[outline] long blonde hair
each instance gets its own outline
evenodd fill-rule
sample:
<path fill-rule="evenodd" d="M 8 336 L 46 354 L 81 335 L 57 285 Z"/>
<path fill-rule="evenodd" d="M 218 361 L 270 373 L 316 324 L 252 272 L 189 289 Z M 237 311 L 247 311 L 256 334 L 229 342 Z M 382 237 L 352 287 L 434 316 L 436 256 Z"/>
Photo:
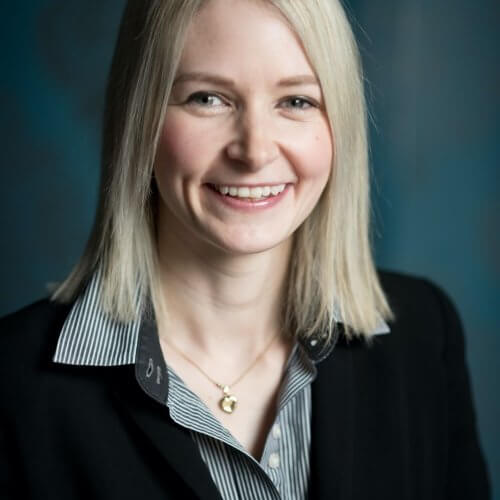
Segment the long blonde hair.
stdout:
<path fill-rule="evenodd" d="M 380 285 L 373 261 L 370 243 L 370 210 L 367 129 L 367 115 L 359 53 L 349 22 L 339 0 L 258 0 L 269 3 L 279 10 L 300 39 L 320 83 L 335 146 L 331 176 L 317 206 L 295 233 L 282 312 L 284 330 L 306 337 L 319 330 L 331 336 L 338 317 L 342 319 L 348 336 L 355 334 L 368 338 L 382 319 L 391 319 L 392 313 Z M 155 213 L 157 193 L 152 175 L 159 135 L 172 85 L 180 59 L 187 28 L 196 12 L 209 0 L 129 0 L 123 16 L 108 82 L 104 127 L 100 197 L 96 220 L 84 254 L 71 273 L 52 295 L 53 300 L 68 302 L 74 300 L 99 266 L 102 272 L 102 307 L 119 321 L 128 322 L 140 315 L 149 293 L 155 306 L 163 309 L 158 282 Z"/>

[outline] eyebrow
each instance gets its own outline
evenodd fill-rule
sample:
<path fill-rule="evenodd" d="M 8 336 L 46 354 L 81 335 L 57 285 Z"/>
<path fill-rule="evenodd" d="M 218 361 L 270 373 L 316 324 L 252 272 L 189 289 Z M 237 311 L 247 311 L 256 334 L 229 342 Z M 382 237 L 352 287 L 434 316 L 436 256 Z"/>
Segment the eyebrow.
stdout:
<path fill-rule="evenodd" d="M 201 72 L 190 72 L 186 73 L 183 73 L 177 76 L 174 81 L 174 85 L 188 81 L 203 82 L 232 87 L 236 86 L 234 81 L 214 74 Z M 278 87 L 288 87 L 302 85 L 312 85 L 319 86 L 318 82 L 315 76 L 308 74 L 296 75 L 279 80 L 277 84 Z"/>

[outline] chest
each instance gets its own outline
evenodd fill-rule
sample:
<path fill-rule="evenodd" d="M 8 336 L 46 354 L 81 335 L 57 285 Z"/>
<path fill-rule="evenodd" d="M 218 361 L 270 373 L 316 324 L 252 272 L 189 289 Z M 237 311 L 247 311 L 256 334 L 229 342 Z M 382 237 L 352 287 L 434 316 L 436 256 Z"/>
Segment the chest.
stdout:
<path fill-rule="evenodd" d="M 179 411 L 179 420 L 190 420 L 187 416 L 192 409 L 201 404 L 205 406 L 215 426 L 219 425 L 226 431 L 250 454 L 259 462 L 268 435 L 277 413 L 278 402 L 283 385 L 284 368 L 290 351 L 286 348 L 264 358 L 257 368 L 252 370 L 241 380 L 231 386 L 225 392 L 203 373 L 180 355 L 162 346 L 165 358 L 168 365 L 178 379 L 177 394 L 183 393 L 183 397 L 174 403 Z M 224 385 L 227 380 L 221 379 L 220 384 Z"/>

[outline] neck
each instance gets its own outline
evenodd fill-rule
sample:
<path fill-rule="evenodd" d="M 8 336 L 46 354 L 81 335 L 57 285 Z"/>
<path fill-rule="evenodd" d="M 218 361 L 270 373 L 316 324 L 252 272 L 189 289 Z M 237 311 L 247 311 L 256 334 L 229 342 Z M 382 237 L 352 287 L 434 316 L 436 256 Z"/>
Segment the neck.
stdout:
<path fill-rule="evenodd" d="M 159 233 L 158 243 L 162 289 L 169 316 L 164 322 L 163 334 L 172 339 L 175 331 L 175 341 L 178 347 L 197 346 L 207 354 L 219 352 L 222 344 L 225 351 L 241 352 L 246 349 L 250 352 L 255 352 L 280 330 L 282 303 L 291 245 L 290 241 L 261 253 L 246 255 L 231 255 L 207 244 L 195 244 L 172 231 Z"/>

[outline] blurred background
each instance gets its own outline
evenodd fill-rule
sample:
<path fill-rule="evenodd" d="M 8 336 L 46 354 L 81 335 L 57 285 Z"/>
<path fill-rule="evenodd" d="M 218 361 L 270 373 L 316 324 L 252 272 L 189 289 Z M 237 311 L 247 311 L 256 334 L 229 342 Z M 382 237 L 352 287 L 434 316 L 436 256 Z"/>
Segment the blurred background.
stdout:
<path fill-rule="evenodd" d="M 494 487 L 494 500 L 500 500 L 500 399 L 499 395 L 500 311 L 500 68 L 500 3 L 496 0 L 349 0 L 346 4 L 354 23 L 364 62 L 372 120 L 371 128 L 376 259 L 379 266 L 424 276 L 444 287 L 457 305 L 465 325 L 468 363 L 474 392 L 480 437 Z M 0 316 L 46 295 L 46 283 L 62 280 L 82 253 L 94 216 L 98 190 L 100 135 L 105 83 L 124 0 L 28 0 L 0 3 L 0 33 L 2 56 L 0 87 L 0 148 L 1 154 L 0 213 L 3 236 L 0 251 L 0 272 L 3 285 L 0 294 Z"/>

